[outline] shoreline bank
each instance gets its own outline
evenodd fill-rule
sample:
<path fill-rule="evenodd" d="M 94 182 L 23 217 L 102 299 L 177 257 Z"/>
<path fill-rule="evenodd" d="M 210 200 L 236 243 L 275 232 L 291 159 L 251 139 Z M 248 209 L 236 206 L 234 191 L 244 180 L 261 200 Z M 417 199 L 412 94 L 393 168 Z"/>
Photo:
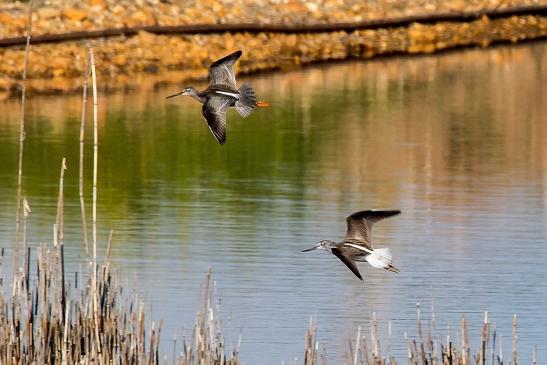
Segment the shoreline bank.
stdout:
<path fill-rule="evenodd" d="M 27 87 L 30 93 L 69 93 L 81 90 L 82 75 L 86 66 L 87 47 L 93 47 L 101 72 L 103 90 L 131 90 L 143 88 L 155 88 L 162 85 L 205 80 L 207 76 L 207 68 L 210 63 L 235 49 L 240 49 L 244 52 L 236 72 L 246 74 L 277 70 L 290 69 L 312 63 L 350 59 L 368 59 L 377 56 L 428 54 L 463 47 L 485 47 L 495 44 L 547 38 L 547 15 L 522 15 L 492 19 L 484 15 L 478 19 L 468 22 L 445 21 L 429 24 L 415 23 L 405 26 L 371 29 L 354 29 L 324 32 L 287 33 L 275 32 L 233 32 L 198 34 L 156 34 L 140 30 L 136 35 L 66 41 L 55 43 L 31 44 L 29 70 Z M 0 48 L 0 100 L 17 95 L 20 88 L 20 66 L 24 58 L 24 48 L 20 46 Z M 154 80 L 142 83 L 142 77 Z"/>

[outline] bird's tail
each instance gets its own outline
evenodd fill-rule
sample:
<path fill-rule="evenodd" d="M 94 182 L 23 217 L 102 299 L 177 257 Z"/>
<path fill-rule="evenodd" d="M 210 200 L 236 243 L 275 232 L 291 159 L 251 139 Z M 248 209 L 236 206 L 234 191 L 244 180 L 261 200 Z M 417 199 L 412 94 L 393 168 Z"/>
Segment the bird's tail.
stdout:
<path fill-rule="evenodd" d="M 397 273 L 400 271 L 392 264 L 392 256 L 389 248 L 380 248 L 378 249 L 374 249 L 371 254 L 366 257 L 367 262 L 372 266 L 376 268 L 383 268 L 389 271 Z"/>
<path fill-rule="evenodd" d="M 248 83 L 244 83 L 239 89 L 240 95 L 241 95 L 240 99 L 236 102 L 235 107 L 237 111 L 242 117 L 246 117 L 251 114 L 254 108 L 258 106 L 257 98 L 253 89 Z"/>

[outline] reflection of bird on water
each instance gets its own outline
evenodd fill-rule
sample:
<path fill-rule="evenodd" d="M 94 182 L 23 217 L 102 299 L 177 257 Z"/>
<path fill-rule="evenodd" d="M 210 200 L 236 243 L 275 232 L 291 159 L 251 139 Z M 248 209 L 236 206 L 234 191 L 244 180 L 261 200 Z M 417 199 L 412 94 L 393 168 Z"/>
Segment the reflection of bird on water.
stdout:
<path fill-rule="evenodd" d="M 226 115 L 228 107 L 235 107 L 239 114 L 243 117 L 250 115 L 254 108 L 258 106 L 268 106 L 268 103 L 257 101 L 254 91 L 246 82 L 237 90 L 233 66 L 236 61 L 241 57 L 243 51 L 239 50 L 216 61 L 210 66 L 209 71 L 210 84 L 207 89 L 201 92 L 192 87 L 188 87 L 176 94 L 166 97 L 171 98 L 180 95 L 188 95 L 203 103 L 202 112 L 213 135 L 222 146 L 226 139 Z"/>
<path fill-rule="evenodd" d="M 399 271 L 391 262 L 392 257 L 389 249 L 385 248 L 373 249 L 371 238 L 372 227 L 374 223 L 385 218 L 400 214 L 400 210 L 375 211 L 371 210 L 367 210 L 354 213 L 347 217 L 347 232 L 343 242 L 337 243 L 327 240 L 323 240 L 313 247 L 302 251 L 305 252 L 317 249 L 321 249 L 329 251 L 336 256 L 361 280 L 363 279 L 354 261 L 366 261 L 372 266 L 376 268 L 383 268 L 392 272 L 398 273 Z"/>

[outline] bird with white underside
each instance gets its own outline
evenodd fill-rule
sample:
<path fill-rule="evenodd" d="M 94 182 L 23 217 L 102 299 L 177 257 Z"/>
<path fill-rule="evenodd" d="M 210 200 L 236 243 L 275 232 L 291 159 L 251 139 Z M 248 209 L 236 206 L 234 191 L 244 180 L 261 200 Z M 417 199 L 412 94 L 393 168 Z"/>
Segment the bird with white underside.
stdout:
<path fill-rule="evenodd" d="M 338 243 L 332 241 L 326 240 L 321 241 L 315 246 L 301 252 L 305 252 L 320 249 L 329 251 L 340 259 L 359 279 L 364 281 L 356 265 L 356 261 L 360 262 L 365 261 L 375 268 L 382 268 L 392 272 L 398 273 L 399 271 L 392 263 L 392 256 L 389 248 L 383 248 L 373 249 L 372 242 L 372 227 L 374 223 L 380 220 L 400 214 L 400 210 L 367 210 L 354 213 L 346 218 L 347 224 L 347 232 L 343 241 Z"/>
<path fill-rule="evenodd" d="M 166 98 L 170 98 L 182 95 L 189 95 L 203 104 L 202 111 L 211 132 L 215 138 L 221 145 L 225 143 L 227 126 L 226 121 L 226 115 L 229 107 L 234 107 L 242 117 L 248 117 L 256 107 L 262 107 L 269 106 L 268 102 L 257 101 L 254 90 L 249 84 L 245 83 L 238 89 L 236 83 L 233 67 L 234 63 L 241 57 L 243 51 L 239 50 L 214 62 L 209 68 L 209 76 L 210 82 L 208 88 L 202 91 L 199 91 L 192 87 L 187 87 L 180 92 Z"/>

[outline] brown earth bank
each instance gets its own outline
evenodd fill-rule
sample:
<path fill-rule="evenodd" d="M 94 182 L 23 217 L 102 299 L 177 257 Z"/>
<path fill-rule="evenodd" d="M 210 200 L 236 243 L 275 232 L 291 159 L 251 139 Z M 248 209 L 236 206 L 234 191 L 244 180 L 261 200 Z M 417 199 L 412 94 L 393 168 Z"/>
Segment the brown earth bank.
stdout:
<path fill-rule="evenodd" d="M 244 53 L 238 66 L 238 72 L 248 73 L 266 70 L 290 68 L 306 63 L 351 58 L 368 58 L 376 55 L 429 53 L 450 48 L 473 45 L 484 46 L 499 42 L 516 42 L 520 40 L 547 37 L 547 16 L 525 15 L 496 19 L 483 18 L 467 22 L 441 22 L 433 24 L 412 24 L 406 27 L 367 30 L 288 34 L 278 33 L 235 33 L 176 35 L 157 35 L 142 31 L 131 37 L 124 36 L 32 45 L 29 58 L 28 85 L 31 92 L 66 92 L 81 89 L 81 76 L 86 68 L 87 48 L 93 47 L 101 78 L 100 86 L 105 89 L 152 88 L 165 83 L 177 83 L 190 79 L 202 79 L 206 77 L 206 67 L 214 60 L 236 49 L 242 49 Z M 347 0 L 310 2 L 269 0 L 250 2 L 236 0 L 219 2 L 206 0 L 198 2 L 180 1 L 171 2 L 144 1 L 124 2 L 104 0 L 93 0 L 85 2 L 65 1 L 38 1 L 33 4 L 33 35 L 156 24 L 164 25 L 234 23 L 251 21 L 266 24 L 317 24 L 333 22 L 350 22 L 446 11 L 478 11 L 488 6 L 492 8 L 540 4 L 533 1 L 458 1 L 436 2 L 420 1 L 404 5 L 397 1 L 360 2 Z M 24 46 L 0 48 L 0 98 L 16 94 L 19 87 L 24 60 Z M 0 38 L 24 35 L 28 21 L 28 4 L 16 2 L 0 2 Z"/>
<path fill-rule="evenodd" d="M 413 1 L 393 0 L 373 0 L 369 1 L 347 0 L 318 0 L 312 1 L 294 0 L 105 0 L 33 0 L 33 31 L 35 35 L 76 31 L 87 31 L 108 28 L 119 28 L 151 25 L 216 24 L 254 23 L 267 24 L 305 24 L 355 22 L 364 20 L 450 12 L 475 12 L 485 9 L 502 9 L 514 7 L 547 4 L 546 0 L 417 0 Z M 27 26 L 28 10 L 28 2 L 0 0 L 0 38 L 16 37 L 24 34 Z"/>

